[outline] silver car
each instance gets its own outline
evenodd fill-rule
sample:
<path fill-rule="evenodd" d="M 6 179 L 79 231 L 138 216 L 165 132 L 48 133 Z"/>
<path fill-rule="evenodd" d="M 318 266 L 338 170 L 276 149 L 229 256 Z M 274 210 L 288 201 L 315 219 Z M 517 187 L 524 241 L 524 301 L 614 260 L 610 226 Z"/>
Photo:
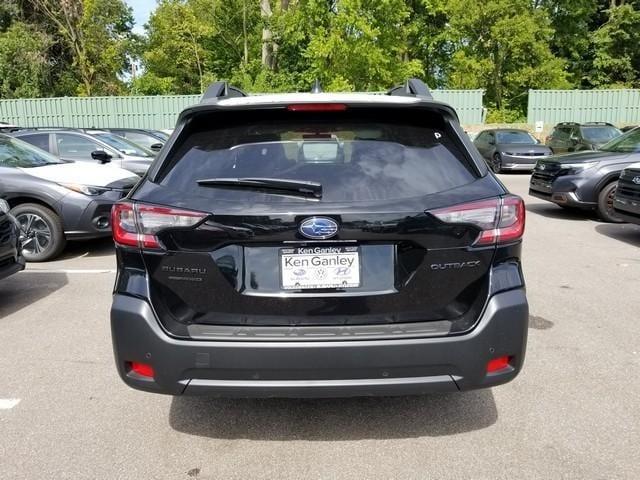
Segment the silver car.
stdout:
<path fill-rule="evenodd" d="M 154 154 L 148 150 L 128 140 L 106 131 L 57 128 L 39 128 L 22 130 L 12 133 L 12 135 L 54 155 L 62 160 L 76 162 L 84 161 L 99 164 L 109 163 L 110 165 L 128 170 L 138 175 L 144 175 L 154 159 Z"/>

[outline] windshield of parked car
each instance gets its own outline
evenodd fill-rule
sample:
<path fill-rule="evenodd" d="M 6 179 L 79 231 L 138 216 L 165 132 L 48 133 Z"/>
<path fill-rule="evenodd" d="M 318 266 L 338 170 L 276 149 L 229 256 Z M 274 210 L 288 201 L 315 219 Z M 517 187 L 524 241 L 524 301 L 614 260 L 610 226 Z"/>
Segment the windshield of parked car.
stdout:
<path fill-rule="evenodd" d="M 535 138 L 527 132 L 521 131 L 503 131 L 501 132 L 496 132 L 497 143 L 502 144 L 536 144 L 537 142 Z"/>
<path fill-rule="evenodd" d="M 115 148 L 120 152 L 129 155 L 143 157 L 153 157 L 152 153 L 144 148 L 136 144 L 114 134 L 108 133 L 97 133 L 93 135 L 109 145 Z"/>
<path fill-rule="evenodd" d="M 0 135 L 0 166 L 6 167 L 27 168 L 39 167 L 49 165 L 53 165 L 63 163 L 51 154 L 20 140 L 3 135 Z"/>
<path fill-rule="evenodd" d="M 608 143 L 602 146 L 600 150 L 604 151 L 622 153 L 631 153 L 640 152 L 640 129 L 635 129 L 614 139 Z"/>
<path fill-rule="evenodd" d="M 581 130 L 584 137 L 587 141 L 595 143 L 605 143 L 621 135 L 622 132 L 618 129 L 614 127 L 610 126 L 592 126 L 588 127 L 582 127 Z"/>
<path fill-rule="evenodd" d="M 218 188 L 222 179 L 239 179 L 254 178 L 314 182 L 322 186 L 322 203 L 391 200 L 422 196 L 452 189 L 472 182 L 476 178 L 474 169 L 453 131 L 443 121 L 441 116 L 424 113 L 413 115 L 402 112 L 372 111 L 345 113 L 335 116 L 331 114 L 301 114 L 289 115 L 285 112 L 225 112 L 222 123 L 203 119 L 197 123 L 159 174 L 160 183 L 174 189 L 197 193 L 216 200 L 282 202 L 276 195 L 236 188 Z"/>

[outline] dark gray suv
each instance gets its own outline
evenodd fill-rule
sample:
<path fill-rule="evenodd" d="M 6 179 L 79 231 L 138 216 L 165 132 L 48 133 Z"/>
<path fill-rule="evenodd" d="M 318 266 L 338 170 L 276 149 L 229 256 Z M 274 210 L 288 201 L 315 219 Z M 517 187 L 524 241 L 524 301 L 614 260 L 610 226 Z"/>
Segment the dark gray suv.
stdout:
<path fill-rule="evenodd" d="M 118 268 L 111 313 L 112 336 L 117 370 L 130 387 L 157 393 L 255 397 L 325 397 L 414 394 L 488 387 L 511 381 L 523 366 L 528 324 L 528 310 L 520 259 L 525 211 L 522 199 L 509 193 L 489 170 L 461 128 L 454 108 L 433 100 L 424 83 L 412 80 L 385 95 L 312 93 L 248 96 L 225 84 L 212 84 L 201 103 L 182 112 L 175 132 L 148 173 L 126 199 L 114 205 L 112 221 Z"/>
<path fill-rule="evenodd" d="M 604 122 L 591 122 L 583 123 L 565 122 L 556 125 L 550 136 L 547 137 L 546 144 L 552 150 L 554 154 L 583 151 L 588 150 L 597 150 L 603 145 L 607 143 L 623 133 L 612 124 Z"/>

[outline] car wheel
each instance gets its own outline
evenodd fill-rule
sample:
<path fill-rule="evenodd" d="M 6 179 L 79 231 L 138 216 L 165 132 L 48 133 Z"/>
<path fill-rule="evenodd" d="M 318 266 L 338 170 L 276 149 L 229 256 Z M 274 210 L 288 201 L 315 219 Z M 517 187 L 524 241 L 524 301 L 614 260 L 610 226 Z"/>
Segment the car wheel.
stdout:
<path fill-rule="evenodd" d="M 617 184 L 617 180 L 606 185 L 599 194 L 597 211 L 600 218 L 607 222 L 618 223 L 625 223 L 615 212 L 613 208 L 613 203 Z"/>
<path fill-rule="evenodd" d="M 500 155 L 497 153 L 493 155 L 493 160 L 491 163 L 491 167 L 494 173 L 501 173 L 502 169 L 501 165 L 502 163 Z"/>
<path fill-rule="evenodd" d="M 39 262 L 51 260 L 60 254 L 65 247 L 66 241 L 60 217 L 50 209 L 37 204 L 27 204 L 18 205 L 10 211 L 18 222 L 20 226 L 20 233 L 22 241 L 23 253 L 26 260 L 30 262 Z"/>

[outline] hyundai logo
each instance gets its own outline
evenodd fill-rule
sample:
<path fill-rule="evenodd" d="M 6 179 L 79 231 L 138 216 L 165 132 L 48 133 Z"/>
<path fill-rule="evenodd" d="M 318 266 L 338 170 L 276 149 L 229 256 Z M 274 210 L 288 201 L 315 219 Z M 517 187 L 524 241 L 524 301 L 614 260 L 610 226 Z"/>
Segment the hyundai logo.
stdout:
<path fill-rule="evenodd" d="M 304 220 L 299 227 L 299 232 L 304 236 L 310 239 L 326 239 L 335 235 L 338 230 L 338 225 L 334 220 L 324 217 L 312 217 Z"/>
<path fill-rule="evenodd" d="M 635 184 L 640 185 L 640 176 L 637 176 L 633 178 L 632 181 Z"/>

